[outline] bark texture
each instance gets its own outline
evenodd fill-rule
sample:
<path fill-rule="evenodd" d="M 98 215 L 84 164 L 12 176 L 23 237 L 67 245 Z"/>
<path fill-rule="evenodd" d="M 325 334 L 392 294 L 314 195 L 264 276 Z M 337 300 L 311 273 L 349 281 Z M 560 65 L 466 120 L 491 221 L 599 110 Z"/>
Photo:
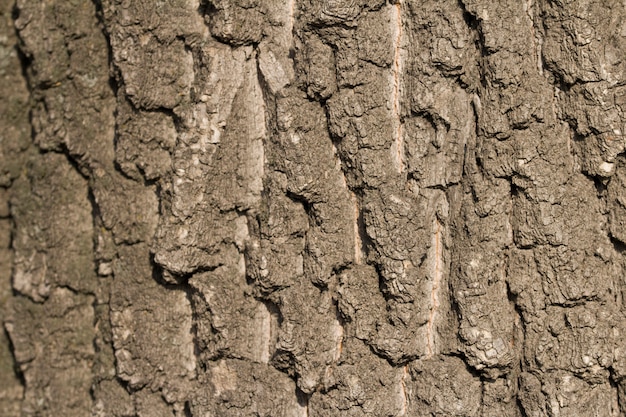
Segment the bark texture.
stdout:
<path fill-rule="evenodd" d="M 483 416 L 626 416 L 626 136 L 626 4 L 607 0 L 21 0 L 0 0 L 0 321 L 0 414 L 4 416 L 184 417 Z"/>

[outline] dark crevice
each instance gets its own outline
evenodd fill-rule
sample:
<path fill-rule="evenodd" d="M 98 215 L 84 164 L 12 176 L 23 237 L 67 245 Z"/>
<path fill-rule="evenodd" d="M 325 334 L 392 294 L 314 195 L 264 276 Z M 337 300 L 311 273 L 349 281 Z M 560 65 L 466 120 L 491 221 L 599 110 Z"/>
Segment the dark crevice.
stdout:
<path fill-rule="evenodd" d="M 72 296 L 87 295 L 94 295 L 93 293 L 87 292 L 82 291 L 79 289 L 74 288 L 68 285 L 62 284 L 56 284 L 53 288 L 55 289 L 53 290 L 59 289 L 66 290 L 72 293 Z M 83 306 L 81 305 L 75 305 L 67 308 L 63 314 L 65 316 L 69 312 L 76 311 L 76 310 L 81 308 Z"/>
<path fill-rule="evenodd" d="M 268 363 L 272 367 L 294 379 L 296 378 L 295 367 L 295 358 L 293 353 L 280 348 L 275 351 L 273 355 L 270 359 Z"/>
<path fill-rule="evenodd" d="M 265 104 L 265 126 L 268 133 L 263 139 L 263 146 L 265 150 L 266 157 L 274 152 L 273 148 L 277 145 L 272 140 L 279 130 L 277 118 L 277 99 L 266 81 L 260 68 L 259 57 L 257 45 L 253 44 L 254 52 L 256 56 L 256 69 L 257 81 L 262 93 L 263 100 Z M 275 302 L 278 298 L 272 300 L 268 299 L 280 291 L 285 287 L 275 286 L 264 288 L 256 282 L 253 277 L 246 275 L 247 284 L 256 292 L 256 300 L 264 304 L 270 314 L 276 321 L 276 335 L 271 334 L 272 339 L 270 343 L 277 342 L 278 334 L 283 323 L 284 319 L 279 305 Z M 295 381 L 297 377 L 295 366 L 296 361 L 294 353 L 279 347 L 275 344 L 269 354 L 268 365 L 286 375 Z M 285 196 L 292 201 L 301 205 L 307 216 L 309 229 L 319 221 L 315 212 L 314 203 L 302 195 L 291 191 L 286 191 Z M 276 189 L 270 173 L 281 173 L 280 167 L 272 167 L 271 171 L 265 171 L 263 179 L 263 187 L 259 207 L 267 207 L 275 192 L 283 193 Z M 262 230 L 263 214 L 259 213 L 254 214 L 246 211 L 246 215 L 248 219 L 249 235 L 252 240 L 256 239 L 260 242 L 265 237 Z M 308 407 L 309 396 L 296 387 L 296 396 L 299 404 L 303 407 Z M 204 0 L 200 12 L 204 14 L 206 21 L 209 15 L 215 12 L 215 8 L 208 1 Z M 246 265 L 250 263 L 250 255 L 247 249 L 243 252 Z M 307 239 L 307 230 L 297 234 L 301 238 Z M 250 270 L 246 266 L 246 271 Z"/>
<path fill-rule="evenodd" d="M 320 221 L 319 217 L 316 212 L 315 207 L 315 203 L 311 202 L 305 197 L 299 194 L 290 191 L 286 191 L 286 196 L 293 201 L 301 204 L 303 208 L 306 213 L 309 220 L 309 228 L 314 225 L 318 226 L 320 225 Z"/>
<path fill-rule="evenodd" d="M 100 383 L 104 380 L 109 379 L 103 376 L 98 370 L 98 356 L 104 354 L 99 341 L 99 337 L 102 344 L 107 344 L 107 340 L 111 347 L 111 351 L 114 351 L 111 331 L 108 331 L 106 335 L 104 335 L 102 330 L 98 326 L 99 321 L 109 319 L 108 312 L 106 314 L 102 314 L 98 309 L 99 304 L 97 295 L 93 298 L 92 306 L 94 317 L 93 321 L 94 335 L 92 342 L 92 346 L 94 350 L 94 361 L 92 365 L 92 369 L 93 375 L 92 384 L 89 390 L 89 394 L 94 405 L 95 405 L 97 400 L 96 391 Z M 110 330 L 109 325 L 104 327 Z M 108 309 L 108 305 L 105 304 L 106 308 Z"/>
<path fill-rule="evenodd" d="M 388 289 L 388 285 L 382 273 L 381 267 L 382 266 L 375 262 L 374 266 L 377 274 L 379 291 L 387 302 L 393 299 L 393 298 L 390 294 L 390 290 Z"/>
<path fill-rule="evenodd" d="M 364 216 L 365 212 L 362 207 L 363 197 L 363 189 L 349 185 L 348 179 L 354 167 L 350 167 L 351 164 L 342 157 L 340 149 L 341 138 L 335 137 L 330 130 L 331 121 L 326 98 L 320 101 L 325 117 L 328 136 L 336 150 L 341 172 L 345 181 L 349 192 L 353 194 L 358 208 L 357 223 L 357 232 L 361 245 L 360 252 L 364 255 L 365 261 L 368 259 L 369 255 L 374 250 L 374 243 L 367 232 L 366 222 Z"/>
<path fill-rule="evenodd" d="M 523 406 L 521 398 L 520 399 L 519 395 L 516 395 L 515 401 L 516 405 L 521 417 L 530 417 L 532 416 L 528 415 L 526 411 L 524 406 Z M 518 381 L 518 385 L 519 387 L 519 383 Z"/>
<path fill-rule="evenodd" d="M 485 48 L 486 43 L 483 32 L 482 32 L 480 19 L 475 15 L 469 11 L 463 1 L 464 0 L 458 0 L 458 5 L 463 13 L 463 17 L 467 26 L 474 35 L 474 43 L 476 52 L 478 52 L 477 62 L 479 78 L 479 85 L 475 86 L 474 91 L 480 86 L 484 89 L 488 89 L 488 83 L 485 75 L 487 71 L 486 70 L 485 58 L 489 56 L 492 53 Z M 479 113 L 475 103 L 473 102 L 476 115 Z M 478 116 L 476 116 L 476 120 L 478 120 Z M 478 131 L 478 124 L 476 127 Z M 478 132 L 477 133 L 477 137 L 479 137 Z"/>
<path fill-rule="evenodd" d="M 279 326 L 283 324 L 284 319 L 280 309 L 277 304 L 272 301 L 265 299 L 258 299 L 258 301 L 264 304 L 269 312 L 272 316 L 276 317 L 277 321 L 277 323 Z"/>
<path fill-rule="evenodd" d="M 7 340 L 8 347 L 12 357 L 13 361 L 12 368 L 15 376 L 18 380 L 24 389 L 25 393 L 27 385 L 26 382 L 25 377 L 16 358 L 15 347 L 11 338 L 6 328 L 7 327 L 3 327 L 2 332 L 4 332 L 5 339 Z"/>
<path fill-rule="evenodd" d="M 170 291 L 182 291 L 185 295 L 189 302 L 191 313 L 191 326 L 190 331 L 193 343 L 193 348 L 196 364 L 206 372 L 205 365 L 201 360 L 201 354 L 204 349 L 200 345 L 200 341 L 198 335 L 198 323 L 201 318 L 198 312 L 209 309 L 202 296 L 198 290 L 192 286 L 188 284 L 188 281 L 194 274 L 178 275 L 173 275 L 160 266 L 154 259 L 154 255 L 150 253 L 150 260 L 152 267 L 152 277 L 162 287 Z M 209 268 L 211 271 L 219 267 Z"/>
<path fill-rule="evenodd" d="M 435 132 L 435 135 L 437 135 L 439 131 L 443 130 L 446 134 L 450 131 L 451 125 L 450 127 L 450 122 L 446 120 L 438 114 L 432 111 L 428 111 L 422 110 L 424 111 L 420 111 L 413 113 L 413 114 L 422 118 L 428 122 L 431 126 Z M 438 145 L 434 145 L 438 147 Z"/>
<path fill-rule="evenodd" d="M 108 57 L 107 61 L 109 65 L 109 69 L 111 73 L 109 77 L 108 82 L 110 88 L 114 96 L 117 96 L 118 90 L 118 85 L 116 81 L 118 69 L 114 67 L 113 53 L 110 40 L 110 33 L 109 33 L 106 25 L 103 7 L 101 0 L 92 0 L 95 8 L 95 16 L 100 26 L 103 35 L 106 40 Z"/>
<path fill-rule="evenodd" d="M 459 8 L 461 8 L 464 20 L 465 20 L 467 26 L 471 29 L 475 31 L 479 31 L 480 22 L 478 18 L 472 13 L 468 11 L 463 1 L 462 0 L 458 0 L 458 4 Z"/>
<path fill-rule="evenodd" d="M 311 21 L 306 27 L 306 29 L 316 32 L 320 30 L 329 29 L 339 29 L 347 31 L 355 31 L 356 26 L 353 22 L 358 20 L 358 16 L 352 20 L 348 21 L 341 21 L 336 17 L 332 17 L 336 20 L 333 22 L 326 22 L 318 20 L 316 21 Z"/>
<path fill-rule="evenodd" d="M 98 249 L 98 228 L 102 226 L 102 219 L 99 205 L 97 203 L 92 187 L 88 187 L 87 198 L 91 207 L 93 223 L 94 233 L 92 238 L 93 242 L 93 251 L 97 257 Z"/>
<path fill-rule="evenodd" d="M 541 66 L 548 81 L 548 83 L 556 87 L 560 91 L 566 94 L 570 91 L 574 84 L 568 83 L 564 80 L 563 75 L 558 73 L 555 69 L 556 68 L 547 61 L 542 49 L 539 54 L 539 58 L 541 61 Z M 537 15 L 541 22 L 534 27 L 539 26 L 540 36 L 545 40 L 548 29 L 546 25 L 545 17 L 543 13 Z M 558 108 L 558 102 L 555 96 L 555 103 Z"/>
<path fill-rule="evenodd" d="M 71 152 L 65 143 L 61 143 L 61 151 L 66 158 L 68 162 L 81 177 L 89 182 L 91 175 L 91 165 L 89 160 L 80 157 L 84 155 L 75 155 L 71 153 Z M 48 152 L 40 149 L 40 153 L 46 153 Z M 91 192 L 91 184 L 89 187 L 90 194 Z"/>
<path fill-rule="evenodd" d="M 15 220 L 12 214 L 13 213 L 12 202 L 10 198 L 7 202 L 9 209 L 9 216 L 7 219 L 10 223 L 10 231 L 8 244 L 7 249 L 11 252 L 13 257 L 15 251 L 14 246 L 14 242 L 16 238 L 17 224 L 16 226 Z M 11 262 L 9 268 L 10 282 L 9 282 L 11 294 L 14 297 L 22 295 L 13 286 L 15 262 Z M 5 306 L 0 306 L 0 312 L 4 307 Z M 5 324 L 0 321 L 0 326 Z M 10 341 L 10 338 L 6 338 Z M 6 331 L 6 329 L 3 330 Z"/>
<path fill-rule="evenodd" d="M 185 401 L 184 405 L 183 414 L 184 412 L 184 417 L 193 417 L 193 415 L 191 409 L 191 405 L 190 401 Z"/>
<path fill-rule="evenodd" d="M 16 20 L 20 17 L 20 12 L 16 2 L 12 9 L 12 21 L 14 25 L 15 35 L 18 42 L 14 47 L 20 66 L 20 71 L 25 83 L 29 96 L 28 105 L 29 103 L 28 120 L 31 142 L 33 145 L 35 142 L 36 133 L 33 121 L 34 95 L 35 90 L 32 85 L 30 77 L 28 73 L 32 65 L 33 58 L 27 54 L 25 50 L 22 48 L 23 42 L 18 29 L 15 24 Z"/>
<path fill-rule="evenodd" d="M 32 64 L 32 57 L 27 56 L 21 48 L 17 45 L 15 45 L 15 49 L 17 57 L 20 63 L 21 73 L 26 83 L 28 91 L 32 93 L 32 88 L 30 82 L 30 78 L 28 75 L 28 69 Z M 18 37 L 19 40 L 19 34 Z"/>
<path fill-rule="evenodd" d="M 614 249 L 617 253 L 622 254 L 622 255 L 626 253 L 626 243 L 623 242 L 611 235 L 609 235 L 609 238 L 612 244 Z"/>
<path fill-rule="evenodd" d="M 595 189 L 596 189 L 598 198 L 601 199 L 605 198 L 607 194 L 607 188 L 609 179 L 607 178 L 596 176 L 591 177 L 592 181 L 593 179 Z"/>
<path fill-rule="evenodd" d="M 542 54 L 541 58 L 542 60 L 542 65 L 545 71 L 549 73 L 554 78 L 554 82 L 550 83 L 556 86 L 559 91 L 565 94 L 568 94 L 573 86 L 574 86 L 578 83 L 572 83 L 574 84 L 569 83 L 564 80 L 562 75 L 552 69 L 552 65 L 547 62 Z"/>
<path fill-rule="evenodd" d="M 587 169 L 581 169 L 581 172 L 585 177 L 593 182 L 596 192 L 596 196 L 599 200 L 603 200 L 606 202 L 608 191 L 608 184 L 610 180 L 610 177 L 606 177 L 590 173 Z"/>
<path fill-rule="evenodd" d="M 217 13 L 218 10 L 213 3 L 213 1 L 209 0 L 200 0 L 198 9 L 197 10 L 200 15 L 200 16 L 205 17 Z"/>
<path fill-rule="evenodd" d="M 341 362 L 343 354 L 343 345 L 347 337 L 347 331 L 346 326 L 349 320 L 342 314 L 339 308 L 338 302 L 334 296 L 333 301 L 334 311 L 335 317 L 338 323 L 341 327 L 342 331 L 338 357 L 336 362 Z"/>
<path fill-rule="evenodd" d="M 192 314 L 192 323 L 190 331 L 192 336 L 193 343 L 193 347 L 196 364 L 200 367 L 204 368 L 204 364 L 201 360 L 202 349 L 199 342 L 198 329 L 198 322 L 200 319 L 196 311 L 196 304 L 193 300 L 193 295 L 195 291 L 193 288 L 189 288 L 185 293 L 190 303 Z M 207 369 L 202 369 L 205 371 Z"/>
<path fill-rule="evenodd" d="M 515 356 L 519 357 L 519 369 L 522 370 L 524 369 L 523 365 L 524 349 L 524 342 L 527 332 L 526 323 L 522 309 L 517 301 L 518 295 L 513 293 L 510 288 L 510 285 L 507 279 L 506 285 L 507 297 L 513 308 L 518 318 L 520 327 L 519 329 L 515 326 L 515 331 L 512 342 L 514 347 L 518 350 L 519 354 Z M 517 340 L 516 336 L 519 336 L 519 340 Z M 508 258 L 507 261 L 508 264 Z"/>
<path fill-rule="evenodd" d="M 116 374 L 115 379 L 119 384 L 122 388 L 124 388 L 127 393 L 132 394 L 136 391 L 140 390 L 140 388 L 136 389 L 134 389 L 130 386 L 130 382 L 125 380 L 120 377 Z M 117 370 L 117 358 L 115 358 L 116 368 Z"/>
<path fill-rule="evenodd" d="M 152 276 L 155 281 L 165 288 L 183 290 L 185 290 L 189 287 L 187 283 L 194 275 L 207 272 L 212 272 L 225 265 L 221 263 L 220 264 L 208 266 L 204 265 L 196 268 L 191 272 L 187 273 L 175 273 L 164 268 L 154 260 L 154 254 L 151 253 L 150 257 L 153 271 Z"/>
<path fill-rule="evenodd" d="M 305 414 L 307 417 L 309 414 L 308 410 L 309 404 L 310 399 L 312 395 L 313 394 L 307 394 L 302 391 L 298 388 L 296 386 L 296 392 L 295 392 L 298 404 L 307 410 Z"/>
<path fill-rule="evenodd" d="M 194 287 L 187 285 L 185 285 L 178 288 L 184 292 L 190 304 L 191 312 L 192 316 L 190 333 L 192 337 L 195 360 L 198 367 L 204 371 L 206 371 L 205 363 L 201 360 L 203 348 L 200 344 L 198 327 L 198 323 L 201 319 L 198 313 L 201 309 L 206 309 L 207 307 L 202 299 L 202 295 Z"/>
<path fill-rule="evenodd" d="M 475 42 L 476 50 L 480 52 L 481 57 L 485 57 L 491 54 L 486 50 L 485 45 L 485 41 L 484 36 L 481 29 L 481 23 L 479 18 L 475 15 L 469 11 L 462 0 L 458 0 L 458 6 L 462 9 L 463 18 L 467 26 L 471 31 L 471 32 L 476 34 Z"/>
<path fill-rule="evenodd" d="M 364 217 L 364 210 L 360 208 L 357 220 L 357 230 L 361 244 L 361 251 L 365 256 L 365 261 L 369 256 L 369 254 L 375 250 L 374 243 L 367 232 L 366 227 L 366 223 Z M 361 207 L 359 195 L 355 193 L 355 196 L 359 202 L 359 207 Z"/>
<path fill-rule="evenodd" d="M 608 383 L 615 394 L 617 401 L 617 410 L 611 410 L 611 415 L 618 415 L 615 413 L 619 413 L 619 415 L 624 415 L 624 410 L 626 409 L 626 405 L 625 398 L 623 398 L 625 392 L 621 389 L 619 385 L 623 384 L 623 380 L 616 381 L 614 377 L 613 371 L 608 379 Z"/>
<path fill-rule="evenodd" d="M 123 87 L 121 73 L 120 69 L 114 64 L 113 52 L 110 40 L 111 36 L 109 32 L 106 24 L 102 2 L 101 0 L 92 0 L 95 10 L 95 16 L 98 22 L 103 37 L 105 38 L 107 47 L 107 62 L 109 66 L 109 76 L 107 82 L 113 97 L 117 99 L 120 87 Z M 113 144 L 114 150 L 117 150 L 118 140 L 118 106 L 117 103 L 114 109 L 113 117 L 115 121 L 115 125 L 113 137 Z M 124 177 L 130 179 L 124 172 L 119 165 L 117 158 L 114 158 L 113 163 L 114 169 Z"/>

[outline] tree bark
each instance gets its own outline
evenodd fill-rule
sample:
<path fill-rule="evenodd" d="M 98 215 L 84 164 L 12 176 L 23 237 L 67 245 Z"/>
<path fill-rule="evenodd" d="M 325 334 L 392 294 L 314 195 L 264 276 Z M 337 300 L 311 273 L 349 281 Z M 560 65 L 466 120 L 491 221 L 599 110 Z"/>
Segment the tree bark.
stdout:
<path fill-rule="evenodd" d="M 0 0 L 0 321 L 0 414 L 4 416 L 176 416 L 180 417 L 231 416 L 626 416 L 625 256 L 626 244 L 626 49 L 626 4 L 605 0 L 392 0 L 16 0 Z"/>

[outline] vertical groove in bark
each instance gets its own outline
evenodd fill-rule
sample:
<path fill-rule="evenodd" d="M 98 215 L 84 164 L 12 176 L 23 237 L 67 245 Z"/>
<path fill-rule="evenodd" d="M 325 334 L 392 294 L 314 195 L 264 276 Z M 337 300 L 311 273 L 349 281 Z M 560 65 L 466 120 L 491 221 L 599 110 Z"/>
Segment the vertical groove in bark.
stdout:
<path fill-rule="evenodd" d="M 24 394 L 24 376 L 15 360 L 15 348 L 11 342 L 5 323 L 10 316 L 10 303 L 13 296 L 11 277 L 14 259 L 13 240 L 13 232 L 15 225 L 11 212 L 11 186 L 22 170 L 24 154 L 30 143 L 30 126 L 28 118 L 28 87 L 22 73 L 26 64 L 25 57 L 19 55 L 17 34 L 13 25 L 14 13 L 13 2 L 3 0 L 0 4 L 0 127 L 2 131 L 0 135 L 0 324 L 0 413 L 9 417 L 19 416 Z"/>
<path fill-rule="evenodd" d="M 395 37 L 393 44 L 393 52 L 392 79 L 393 86 L 392 105 L 392 111 L 395 127 L 395 140 L 392 149 L 394 161 L 398 173 L 404 172 L 404 149 L 403 126 L 401 106 L 401 98 L 402 92 L 401 87 L 403 68 L 402 63 L 403 38 L 402 3 L 398 0 L 391 8 L 391 22 L 392 28 L 391 32 Z"/>
<path fill-rule="evenodd" d="M 440 288 L 442 284 L 442 257 L 443 259 L 442 244 L 441 225 L 438 219 L 435 219 L 434 226 L 433 242 L 431 243 L 431 247 L 434 252 L 429 256 L 433 258 L 433 280 L 430 294 L 431 304 L 427 326 L 428 351 L 426 356 L 431 357 L 439 353 L 437 347 L 437 337 L 435 325 L 435 321 L 437 317 L 437 311 L 440 306 L 439 296 Z"/>

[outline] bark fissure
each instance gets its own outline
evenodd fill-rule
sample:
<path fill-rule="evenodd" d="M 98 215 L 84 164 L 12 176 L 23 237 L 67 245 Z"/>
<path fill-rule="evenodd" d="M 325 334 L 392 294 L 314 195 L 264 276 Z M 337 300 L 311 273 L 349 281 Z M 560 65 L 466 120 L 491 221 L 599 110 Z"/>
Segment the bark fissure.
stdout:
<path fill-rule="evenodd" d="M 429 314 L 427 325 L 427 336 L 428 350 L 427 357 L 431 357 L 439 353 L 437 337 L 436 324 L 437 315 L 440 304 L 439 296 L 441 284 L 443 285 L 442 279 L 443 271 L 443 255 L 442 226 L 439 220 L 435 218 L 434 225 L 434 232 L 432 240 L 433 251 L 432 255 L 433 259 L 432 284 L 431 283 L 430 300 L 431 304 Z"/>
<path fill-rule="evenodd" d="M 401 87 L 403 68 L 402 64 L 403 59 L 402 55 L 403 43 L 404 39 L 403 36 L 402 5 L 401 1 L 397 1 L 391 7 L 391 18 L 392 32 L 395 36 L 393 43 L 392 83 L 392 115 L 395 127 L 394 142 L 392 150 L 395 165 L 398 173 L 402 173 L 405 170 L 404 165 L 404 151 L 403 125 L 401 105 L 402 100 L 401 97 L 402 92 Z"/>

